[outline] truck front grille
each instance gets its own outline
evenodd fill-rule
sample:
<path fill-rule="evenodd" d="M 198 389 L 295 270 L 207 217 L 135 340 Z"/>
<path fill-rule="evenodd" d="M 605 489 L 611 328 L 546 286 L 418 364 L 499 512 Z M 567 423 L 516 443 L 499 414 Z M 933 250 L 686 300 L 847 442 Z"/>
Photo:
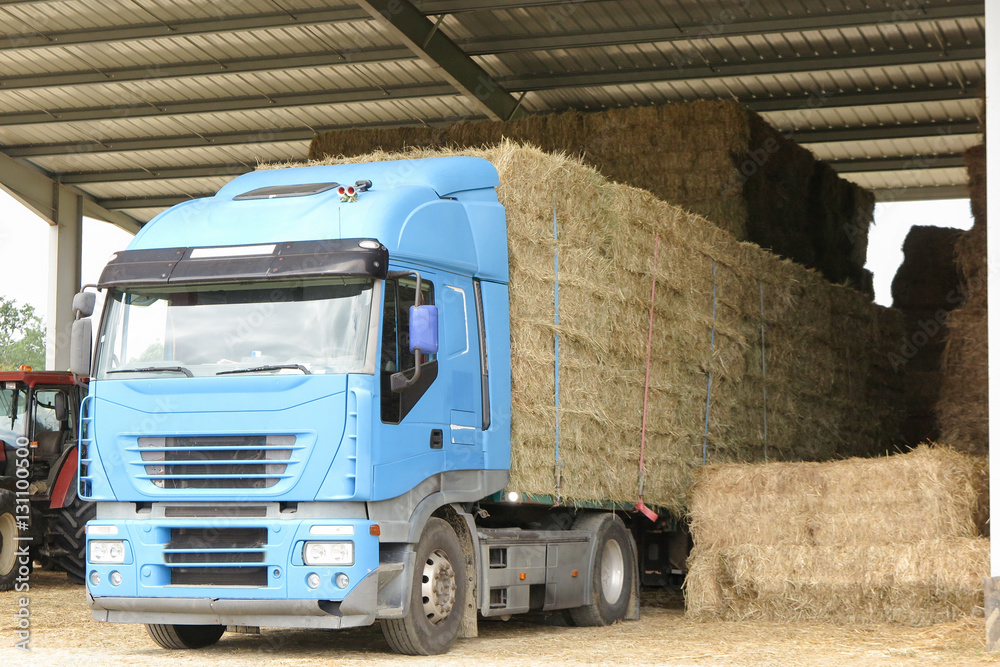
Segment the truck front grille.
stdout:
<path fill-rule="evenodd" d="M 164 559 L 171 572 L 170 583 L 174 585 L 195 586 L 224 586 L 267 587 L 267 566 L 263 565 L 266 556 L 267 528 L 174 528 L 170 530 L 170 540 L 164 547 Z"/>
<path fill-rule="evenodd" d="M 272 487 L 286 476 L 287 464 L 295 447 L 296 437 L 292 435 L 262 435 L 258 436 L 154 437 L 140 437 L 137 442 L 146 477 L 156 486 L 162 489 L 258 489 Z"/>

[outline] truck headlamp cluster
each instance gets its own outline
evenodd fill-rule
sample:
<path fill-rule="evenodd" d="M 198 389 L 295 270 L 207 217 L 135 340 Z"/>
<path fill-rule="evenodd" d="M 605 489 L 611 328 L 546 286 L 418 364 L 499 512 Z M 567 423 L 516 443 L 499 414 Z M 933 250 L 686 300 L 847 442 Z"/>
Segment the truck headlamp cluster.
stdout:
<path fill-rule="evenodd" d="M 103 563 L 108 564 L 120 564 L 124 563 L 125 557 L 124 541 L 93 540 L 89 544 L 89 562 L 97 564 Z"/>
<path fill-rule="evenodd" d="M 309 541 L 304 544 L 303 551 L 303 560 L 306 565 L 354 565 L 354 543 L 349 541 L 328 542 L 324 541 Z"/>

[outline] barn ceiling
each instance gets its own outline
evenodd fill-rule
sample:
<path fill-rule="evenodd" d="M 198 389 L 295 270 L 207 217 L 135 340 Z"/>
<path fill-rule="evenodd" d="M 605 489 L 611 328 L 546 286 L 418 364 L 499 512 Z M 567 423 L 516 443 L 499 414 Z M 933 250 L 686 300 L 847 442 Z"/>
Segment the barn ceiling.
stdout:
<path fill-rule="evenodd" d="M 86 213 L 133 230 L 172 203 L 209 194 L 261 161 L 303 159 L 313 134 L 332 129 L 444 124 L 462 119 L 505 118 L 572 109 L 597 109 L 707 99 L 738 99 L 883 201 L 967 197 L 962 151 L 981 140 L 979 130 L 985 52 L 984 1 L 956 0 L 391 0 L 364 2 L 303 0 L 0 0 L 0 183 L 43 213 L 50 204 L 39 184 L 48 179 L 81 195 Z"/>

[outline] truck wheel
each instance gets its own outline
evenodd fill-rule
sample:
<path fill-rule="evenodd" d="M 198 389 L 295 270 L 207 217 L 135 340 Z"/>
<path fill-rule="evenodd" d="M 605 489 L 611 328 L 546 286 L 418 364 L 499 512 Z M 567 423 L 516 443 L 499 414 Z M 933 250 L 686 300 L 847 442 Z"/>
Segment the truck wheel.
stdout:
<path fill-rule="evenodd" d="M 380 622 L 384 637 L 392 650 L 398 653 L 412 655 L 428 655 L 445 653 L 451 648 L 458 636 L 465 607 L 466 591 L 466 577 L 464 557 L 456 534 L 447 522 L 439 518 L 431 518 L 425 527 L 418 546 L 409 610 L 406 616 L 400 619 L 384 619 Z"/>
<path fill-rule="evenodd" d="M 217 643 L 226 630 L 226 626 L 220 625 L 183 625 L 161 624 L 146 624 L 147 632 L 156 644 L 165 649 L 197 649 L 207 647 Z"/>
<path fill-rule="evenodd" d="M 18 572 L 18 555 L 19 543 L 17 539 L 21 534 L 17 521 L 15 510 L 15 499 L 14 494 L 7 490 L 0 490 L 0 591 L 13 590 Z"/>
<path fill-rule="evenodd" d="M 46 551 L 52 562 L 57 568 L 66 571 L 69 579 L 76 583 L 83 584 L 86 571 L 86 523 L 96 517 L 96 504 L 78 498 L 75 482 L 65 507 L 51 512 L 47 516 L 45 541 Z"/>
<path fill-rule="evenodd" d="M 626 615 L 635 575 L 635 566 L 630 545 L 630 536 L 622 521 L 612 513 L 588 513 L 579 516 L 573 526 L 573 530 L 586 530 L 595 534 L 596 546 L 595 560 L 591 580 L 591 598 L 589 604 L 569 610 L 570 617 L 577 626 L 606 626 L 623 619 Z"/>

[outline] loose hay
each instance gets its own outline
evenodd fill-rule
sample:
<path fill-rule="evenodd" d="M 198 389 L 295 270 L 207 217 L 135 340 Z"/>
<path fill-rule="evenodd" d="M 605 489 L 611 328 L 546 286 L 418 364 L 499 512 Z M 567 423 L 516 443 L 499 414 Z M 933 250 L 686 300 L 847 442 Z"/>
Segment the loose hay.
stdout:
<path fill-rule="evenodd" d="M 693 474 L 702 464 L 708 370 L 713 374 L 706 458 L 709 462 L 812 459 L 876 453 L 896 435 L 902 391 L 889 360 L 889 343 L 901 336 L 898 316 L 850 288 L 832 285 L 810 270 L 743 242 L 699 217 L 632 187 L 614 184 L 580 161 L 507 142 L 487 149 L 410 151 L 404 154 L 373 153 L 329 162 L 354 162 L 464 154 L 488 158 L 501 174 L 498 194 L 507 211 L 510 255 L 511 370 L 513 381 L 511 491 L 559 498 L 568 503 L 595 501 L 634 502 L 638 496 L 640 440 L 651 283 L 655 275 L 657 290 L 647 433 L 645 502 L 678 513 L 684 512 Z M 560 489 L 555 483 L 554 333 L 560 333 Z M 553 209 L 558 219 L 560 326 L 554 326 Z M 765 326 L 766 379 L 761 366 L 761 323 Z M 660 239 L 659 262 L 652 264 L 655 235 Z M 765 443 L 763 389 L 767 388 L 767 437 Z M 713 320 L 713 274 L 716 312 Z"/>
<path fill-rule="evenodd" d="M 870 278 L 864 270 L 868 233 L 875 204 L 871 193 L 839 177 L 835 171 L 769 125 L 759 115 L 733 101 L 700 101 L 689 103 L 587 112 L 572 111 L 505 122 L 460 122 L 447 126 L 335 131 L 317 135 L 310 146 L 309 158 L 355 156 L 377 150 L 396 152 L 412 147 L 482 148 L 506 139 L 529 143 L 549 152 L 577 155 L 609 179 L 638 187 L 703 216 L 741 240 L 748 240 L 818 271 L 834 283 L 846 282 L 871 293 Z"/>
<path fill-rule="evenodd" d="M 912 452 L 878 459 L 858 459 L 821 463 L 786 463 L 710 466 L 703 470 L 691 496 L 691 531 L 696 545 L 688 560 L 689 572 L 685 585 L 687 614 L 694 618 L 778 620 L 826 620 L 842 623 L 892 622 L 925 625 L 976 613 L 982 608 L 982 581 L 989 571 L 989 540 L 982 538 L 984 509 L 987 505 L 986 461 L 945 448 L 922 446 Z"/>

